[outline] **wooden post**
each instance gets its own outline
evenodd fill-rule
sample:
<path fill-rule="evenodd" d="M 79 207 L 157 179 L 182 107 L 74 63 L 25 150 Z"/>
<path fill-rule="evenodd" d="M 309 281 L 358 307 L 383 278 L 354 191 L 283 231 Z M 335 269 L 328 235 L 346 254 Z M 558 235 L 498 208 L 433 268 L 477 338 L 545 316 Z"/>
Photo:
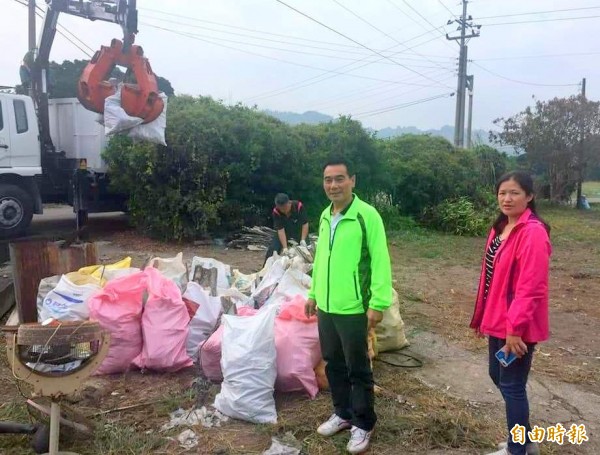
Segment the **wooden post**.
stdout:
<path fill-rule="evenodd" d="M 39 283 L 43 278 L 75 271 L 82 267 L 98 263 L 97 246 L 93 243 L 77 244 L 62 248 L 63 242 L 53 242 L 46 240 L 27 240 L 11 242 L 9 246 L 14 283 L 15 299 L 21 323 L 37 322 L 37 307 L 36 302 Z"/>

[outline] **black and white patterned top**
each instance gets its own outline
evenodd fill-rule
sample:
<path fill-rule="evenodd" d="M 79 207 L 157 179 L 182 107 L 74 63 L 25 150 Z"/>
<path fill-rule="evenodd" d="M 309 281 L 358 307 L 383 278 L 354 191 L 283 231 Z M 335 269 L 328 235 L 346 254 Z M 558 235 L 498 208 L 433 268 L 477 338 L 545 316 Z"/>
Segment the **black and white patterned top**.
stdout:
<path fill-rule="evenodd" d="M 486 298 L 488 294 L 490 284 L 493 273 L 493 262 L 497 251 L 500 246 L 502 241 L 499 235 L 492 240 L 489 246 L 485 256 L 486 271 L 485 280 L 484 298 Z"/>

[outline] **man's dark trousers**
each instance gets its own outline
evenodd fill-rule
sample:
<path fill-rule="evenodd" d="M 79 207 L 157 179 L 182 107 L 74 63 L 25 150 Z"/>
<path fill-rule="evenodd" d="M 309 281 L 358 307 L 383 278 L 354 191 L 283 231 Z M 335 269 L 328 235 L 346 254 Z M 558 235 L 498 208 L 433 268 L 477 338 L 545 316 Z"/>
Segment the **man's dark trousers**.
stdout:
<path fill-rule="evenodd" d="M 352 425 L 367 431 L 371 431 L 375 425 L 377 419 L 374 410 L 374 385 L 373 376 L 368 355 L 368 321 L 365 313 L 350 315 L 341 315 L 328 313 L 318 310 L 318 323 L 320 343 L 323 359 L 327 362 L 326 373 L 330 388 L 335 412 L 341 418 L 352 421 Z"/>

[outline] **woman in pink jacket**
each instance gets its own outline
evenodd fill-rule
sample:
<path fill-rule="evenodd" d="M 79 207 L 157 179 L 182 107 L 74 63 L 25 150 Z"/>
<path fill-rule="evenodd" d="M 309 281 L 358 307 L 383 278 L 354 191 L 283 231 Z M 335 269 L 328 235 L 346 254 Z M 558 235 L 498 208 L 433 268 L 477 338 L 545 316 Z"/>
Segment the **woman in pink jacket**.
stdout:
<path fill-rule="evenodd" d="M 504 398 L 509 436 L 507 444 L 501 444 L 501 450 L 490 455 L 528 455 L 540 453 L 537 444 L 530 442 L 527 434 L 531 429 L 529 422 L 529 406 L 526 390 L 527 380 L 536 343 L 547 340 L 549 334 L 548 297 L 549 260 L 551 253 L 549 234 L 550 228 L 536 213 L 532 179 L 527 173 L 516 171 L 502 176 L 495 187 L 499 206 L 501 212 L 493 225 L 487 240 L 474 313 L 470 325 L 478 336 L 489 336 L 489 374 Z M 525 428 L 526 444 L 514 441 L 510 432 L 517 425 Z M 495 355 L 501 349 L 508 357 L 512 352 L 517 358 L 507 366 L 502 366 Z"/>

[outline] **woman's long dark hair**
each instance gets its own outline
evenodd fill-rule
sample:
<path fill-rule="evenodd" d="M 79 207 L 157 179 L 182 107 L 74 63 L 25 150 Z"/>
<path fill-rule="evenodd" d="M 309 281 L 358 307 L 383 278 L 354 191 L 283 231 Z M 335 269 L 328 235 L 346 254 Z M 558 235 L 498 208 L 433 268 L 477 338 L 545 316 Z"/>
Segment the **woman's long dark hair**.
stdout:
<path fill-rule="evenodd" d="M 527 196 L 534 195 L 534 196 L 527 206 L 538 220 L 543 223 L 548 233 L 550 233 L 551 228 L 549 224 L 542 219 L 538 214 L 536 209 L 534 189 L 533 179 L 529 173 L 522 171 L 512 171 L 501 176 L 497 182 L 495 188 L 496 197 L 502 183 L 513 179 L 525 192 Z M 507 224 L 508 218 L 501 211 L 492 226 L 495 233 L 499 234 L 502 227 Z"/>

